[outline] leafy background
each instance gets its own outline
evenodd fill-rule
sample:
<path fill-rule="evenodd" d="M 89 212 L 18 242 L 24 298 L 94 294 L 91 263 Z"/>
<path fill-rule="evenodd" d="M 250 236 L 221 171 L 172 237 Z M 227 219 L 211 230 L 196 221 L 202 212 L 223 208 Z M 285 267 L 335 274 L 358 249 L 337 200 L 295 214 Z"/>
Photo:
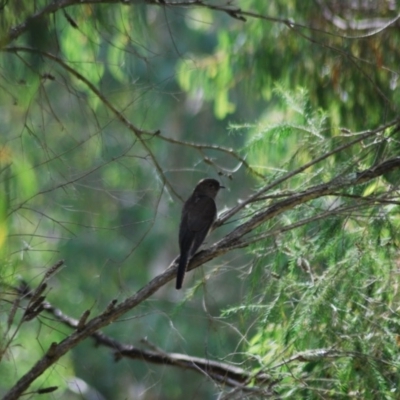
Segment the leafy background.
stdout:
<path fill-rule="evenodd" d="M 9 288 L 23 281 L 34 288 L 51 265 L 63 258 L 66 266 L 51 279 L 45 298 L 65 313 L 77 319 L 87 308 L 96 316 L 115 298 L 121 300 L 138 290 L 170 264 L 178 252 L 177 235 L 181 206 L 198 180 L 206 176 L 217 177 L 227 189 L 218 198 L 218 210 L 225 211 L 264 186 L 356 137 L 355 132 L 378 128 L 397 117 L 399 105 L 398 71 L 399 53 L 398 11 L 394 2 L 377 0 L 356 6 L 334 0 L 316 2 L 237 0 L 246 22 L 208 6 L 166 6 L 144 2 L 96 4 L 70 2 L 65 8 L 43 1 L 22 1 L 3 3 L 0 16 L 0 113 L 2 137 L 0 153 L 0 238 L 2 290 L 1 314 L 2 358 L 0 365 L 0 392 L 5 393 L 55 341 L 60 341 L 71 331 L 48 315 L 20 324 L 23 305 L 11 322 L 9 316 L 14 295 Z M 250 371 L 267 371 L 280 381 L 275 393 L 285 398 L 397 398 L 399 381 L 398 254 L 398 171 L 334 196 L 320 198 L 284 213 L 252 232 L 259 235 L 331 211 L 328 216 L 259 240 L 245 249 L 236 250 L 186 275 L 184 291 L 176 292 L 171 282 L 126 316 L 103 331 L 121 342 L 139 345 L 142 338 L 159 349 L 234 363 Z M 32 389 L 56 385 L 52 398 L 210 399 L 227 393 L 227 389 L 194 372 L 125 359 L 115 364 L 112 353 L 88 340 L 79 345 L 32 385 Z M 206 239 L 209 245 L 277 198 L 338 177 L 346 177 L 399 154 L 398 132 L 390 127 L 275 186 L 265 199 L 252 204 Z M 28 18 L 50 7 L 56 7 L 41 18 Z M 209 4 L 226 7 L 226 1 L 214 1 Z"/>

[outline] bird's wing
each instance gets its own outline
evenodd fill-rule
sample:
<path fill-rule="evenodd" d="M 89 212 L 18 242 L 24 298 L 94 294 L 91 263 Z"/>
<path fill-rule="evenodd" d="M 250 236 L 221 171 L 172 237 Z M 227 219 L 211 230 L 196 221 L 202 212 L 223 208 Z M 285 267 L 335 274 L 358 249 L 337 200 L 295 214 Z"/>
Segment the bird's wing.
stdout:
<path fill-rule="evenodd" d="M 194 202 L 190 208 L 190 210 L 187 214 L 187 226 L 189 230 L 197 232 L 205 230 L 207 233 L 211 226 L 214 221 L 217 212 L 215 203 L 213 199 L 206 196 L 202 196 L 197 198 L 195 204 Z"/>

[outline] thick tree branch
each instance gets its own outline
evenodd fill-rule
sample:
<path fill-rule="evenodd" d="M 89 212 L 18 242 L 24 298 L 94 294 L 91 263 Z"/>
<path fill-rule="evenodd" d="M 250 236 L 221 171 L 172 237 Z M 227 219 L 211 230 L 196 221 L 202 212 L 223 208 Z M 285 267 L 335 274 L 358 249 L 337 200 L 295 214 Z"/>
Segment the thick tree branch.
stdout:
<path fill-rule="evenodd" d="M 132 359 L 137 359 L 147 362 L 157 364 L 174 366 L 185 369 L 190 369 L 196 372 L 205 374 L 214 380 L 229 386 L 241 386 L 247 382 L 251 381 L 259 385 L 267 385 L 270 387 L 273 382 L 272 377 L 265 373 L 261 373 L 256 374 L 250 373 L 243 369 L 230 364 L 203 358 L 177 353 L 168 353 L 163 351 L 149 350 L 142 349 L 134 346 L 122 343 L 108 336 L 101 332 L 95 332 L 89 336 L 95 340 L 96 344 L 111 348 L 115 353 L 115 360 L 118 361 L 124 357 Z M 53 316 L 56 320 L 73 329 L 82 330 L 86 319 L 90 314 L 88 311 L 83 313 L 82 317 L 78 320 L 67 315 L 47 301 L 42 303 L 42 309 Z M 41 285 L 34 292 L 30 291 L 25 285 L 19 289 L 13 289 L 18 292 L 22 299 L 29 299 L 30 304 Z"/>
<path fill-rule="evenodd" d="M 246 222 L 235 229 L 231 233 L 227 235 L 213 246 L 217 248 L 231 248 L 232 244 L 238 244 L 239 239 L 262 224 L 276 216 L 281 214 L 287 210 L 292 209 L 299 205 L 320 197 L 334 194 L 335 192 L 367 182 L 377 177 L 394 170 L 400 168 L 400 157 L 396 157 L 385 161 L 371 168 L 358 173 L 354 173 L 344 177 L 338 177 L 325 184 L 317 185 L 285 199 L 277 202 L 268 207 L 264 210 L 258 212 Z"/>
<path fill-rule="evenodd" d="M 198 253 L 190 262 L 188 270 L 196 268 L 214 258 L 227 252 L 231 249 L 248 245 L 242 238 L 260 225 L 290 209 L 314 199 L 324 196 L 337 194 L 341 190 L 362 184 L 400 167 L 400 157 L 395 157 L 358 173 L 354 173 L 344 177 L 337 177 L 329 182 L 311 187 L 298 193 L 293 194 L 282 200 L 277 201 L 267 207 L 263 208 L 247 221 L 236 228 L 222 239 L 209 248 Z M 175 276 L 176 270 L 175 259 L 165 272 L 156 277 L 135 294 L 119 304 L 112 302 L 103 313 L 86 322 L 88 314 L 78 322 L 73 321 L 69 324 L 80 328 L 59 343 L 53 343 L 45 356 L 34 365 L 29 372 L 22 377 L 4 398 L 8 400 L 18 398 L 29 386 L 32 382 L 61 357 L 83 340 L 93 335 L 102 328 L 110 324 L 149 297 Z M 275 182 L 265 187 L 247 200 L 244 204 L 254 201 L 271 188 L 299 172 L 335 153 L 393 125 L 393 124 L 359 135 L 356 139 L 313 161 L 279 179 Z M 233 209 L 226 214 L 231 216 L 243 209 L 242 205 Z M 169 363 L 188 361 L 175 357 Z"/>
<path fill-rule="evenodd" d="M 188 369 L 205 374 L 215 381 L 231 386 L 236 387 L 240 386 L 243 390 L 247 389 L 243 386 L 253 381 L 253 382 L 261 386 L 266 386 L 270 389 L 276 383 L 271 376 L 265 373 L 252 374 L 241 368 L 229 364 L 202 358 L 176 353 L 168 353 L 138 349 L 133 346 L 128 346 L 124 349 L 118 349 L 115 355 L 117 360 L 122 357 L 127 357 L 133 359 L 140 359 L 148 362 L 179 367 L 181 368 Z M 253 385 L 252 390 L 255 389 Z"/>
<path fill-rule="evenodd" d="M 219 226 L 243 209 L 250 203 L 255 201 L 260 198 L 263 194 L 267 192 L 293 177 L 324 160 L 337 154 L 352 146 L 380 133 L 389 128 L 394 128 L 398 131 L 400 129 L 399 125 L 399 118 L 387 124 L 372 130 L 355 134 L 354 133 L 355 138 L 349 142 L 337 147 L 331 151 L 324 154 L 314 159 L 295 170 L 289 172 L 270 184 L 265 186 L 249 197 L 247 200 L 240 203 L 236 206 L 224 213 L 214 226 Z"/>
<path fill-rule="evenodd" d="M 194 256 L 189 265 L 188 270 L 196 268 L 214 258 L 227 252 L 231 249 L 237 247 L 242 237 L 265 222 L 278 215 L 301 204 L 320 197 L 334 194 L 341 190 L 367 182 L 393 170 L 400 168 L 400 157 L 395 157 L 363 171 L 344 177 L 337 177 L 329 182 L 315 186 L 277 202 L 258 212 L 246 222 L 235 229 L 214 245 Z M 15 385 L 5 396 L 5 400 L 16 399 L 28 388 L 30 384 L 61 357 L 80 342 L 111 323 L 155 293 L 159 288 L 175 277 L 176 269 L 175 259 L 165 272 L 156 277 L 136 293 L 119 304 L 112 302 L 103 313 L 90 320 L 79 329 L 59 343 L 53 343 L 45 356 L 34 365 Z"/>

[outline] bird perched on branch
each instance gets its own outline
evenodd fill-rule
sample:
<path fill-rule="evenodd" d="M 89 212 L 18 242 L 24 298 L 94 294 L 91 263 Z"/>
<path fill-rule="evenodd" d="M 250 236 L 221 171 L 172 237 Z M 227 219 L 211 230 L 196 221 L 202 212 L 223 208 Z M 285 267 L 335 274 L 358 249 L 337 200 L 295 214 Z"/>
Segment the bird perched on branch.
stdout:
<path fill-rule="evenodd" d="M 179 231 L 179 235 L 180 257 L 178 267 L 176 285 L 176 290 L 181 288 L 188 262 L 202 244 L 216 218 L 217 213 L 216 205 L 214 200 L 220 188 L 224 188 L 216 179 L 202 179 L 196 186 L 193 192 L 183 206 Z"/>

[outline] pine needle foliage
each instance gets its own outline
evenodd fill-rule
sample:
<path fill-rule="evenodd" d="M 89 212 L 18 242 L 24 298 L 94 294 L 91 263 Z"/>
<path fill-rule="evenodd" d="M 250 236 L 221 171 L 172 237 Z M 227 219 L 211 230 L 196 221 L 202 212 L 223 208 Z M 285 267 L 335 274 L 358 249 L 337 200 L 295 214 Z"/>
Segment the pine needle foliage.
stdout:
<path fill-rule="evenodd" d="M 348 187 L 328 196 L 321 196 L 280 213 L 253 232 L 251 238 L 266 237 L 250 247 L 254 258 L 249 283 L 251 295 L 247 299 L 248 303 L 239 307 L 242 314 L 256 321 L 256 331 L 250 339 L 246 350 L 255 372 L 261 371 L 271 373 L 276 380 L 274 391 L 279 398 L 302 399 L 399 399 L 400 369 L 399 300 L 399 214 L 398 173 L 387 180 L 385 176 L 365 184 Z M 248 148 L 260 170 L 268 171 L 269 155 L 276 158 L 284 154 L 269 146 L 282 139 L 295 138 L 296 146 L 283 155 L 281 171 L 268 173 L 266 179 L 273 190 L 265 194 L 264 199 L 248 209 L 250 215 L 261 209 L 267 209 L 284 198 L 328 181 L 341 182 L 364 169 L 395 156 L 399 134 L 395 131 L 386 131 L 360 144 L 351 146 L 304 171 L 282 181 L 288 170 L 293 171 L 310 161 L 317 149 L 330 152 L 353 137 L 335 132 L 324 132 L 324 121 L 306 117 L 305 91 L 294 95 L 283 93 L 286 104 L 296 111 L 283 113 L 294 118 L 294 123 L 286 121 L 281 125 L 260 129 L 248 143 Z M 239 311 L 232 307 L 226 313 L 231 314 Z M 299 133 L 299 117 L 304 125 Z"/>

